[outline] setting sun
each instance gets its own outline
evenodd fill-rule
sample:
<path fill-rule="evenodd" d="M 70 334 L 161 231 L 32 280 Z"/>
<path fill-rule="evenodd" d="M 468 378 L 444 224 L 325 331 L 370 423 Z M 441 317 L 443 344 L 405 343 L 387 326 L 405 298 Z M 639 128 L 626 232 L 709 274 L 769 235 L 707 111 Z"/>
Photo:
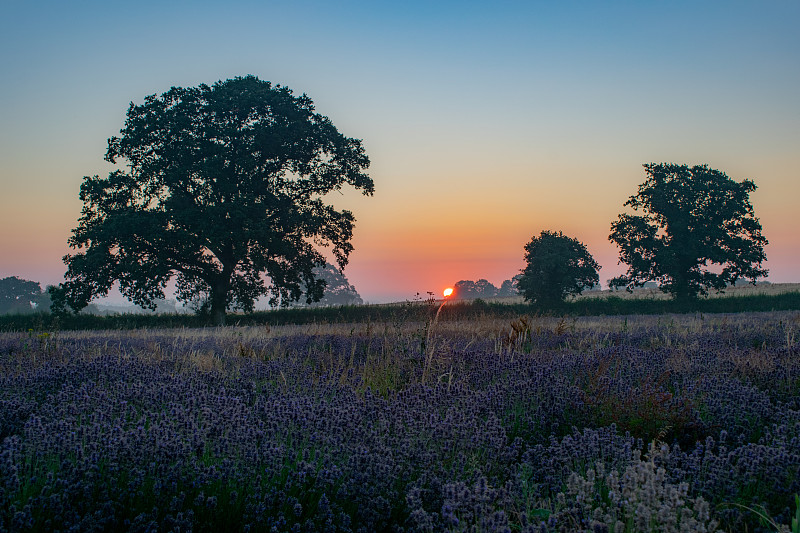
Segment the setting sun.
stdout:
<path fill-rule="evenodd" d="M 452 295 L 453 293 L 453 288 L 447 287 L 443 292 L 444 297 L 446 298 Z"/>

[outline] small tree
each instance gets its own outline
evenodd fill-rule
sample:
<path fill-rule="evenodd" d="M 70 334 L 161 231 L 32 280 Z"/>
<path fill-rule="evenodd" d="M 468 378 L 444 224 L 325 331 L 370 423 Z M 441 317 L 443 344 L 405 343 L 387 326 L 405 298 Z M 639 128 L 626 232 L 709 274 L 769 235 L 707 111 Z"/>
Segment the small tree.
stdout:
<path fill-rule="evenodd" d="M 371 195 L 375 186 L 364 171 L 370 164 L 360 141 L 341 135 L 327 117 L 316 113 L 310 97 L 292 95 L 292 90 L 249 76 L 191 88 L 173 88 L 164 94 L 147 96 L 142 105 L 131 104 L 120 136 L 109 138 L 105 160 L 126 165 L 105 178 L 85 177 L 79 194 L 84 210 L 68 244 L 79 251 L 63 258 L 68 268 L 63 286 L 51 291 L 54 308 L 82 309 L 96 296 L 106 295 L 115 282 L 119 282 L 122 294 L 140 306 L 153 309 L 169 280 L 176 276 L 179 301 L 201 300 L 216 324 L 223 324 L 228 307 L 252 311 L 255 299 L 268 293 L 272 301 L 287 305 L 304 295 L 309 304 L 323 296 L 324 282 L 316 277 L 313 269 L 326 263 L 317 246 L 330 247 L 340 268 L 347 264 L 355 218 L 349 210 L 337 210 L 323 200 L 326 194 L 348 185 Z"/>
<path fill-rule="evenodd" d="M 648 179 L 639 186 L 638 194 L 629 198 L 626 204 L 643 215 L 620 214 L 618 220 L 612 223 L 609 239 L 620 247 L 620 262 L 629 265 L 626 274 L 610 281 L 615 286 L 638 287 L 655 280 L 663 291 L 682 301 L 689 301 L 707 293 L 709 288 L 720 290 L 742 278 L 750 279 L 752 283 L 769 272 L 760 266 L 766 259 L 764 248 L 768 241 L 761 234 L 761 227 L 749 199 L 749 193 L 757 188 L 751 180 L 736 182 L 723 173 L 704 165 L 644 164 Z"/>
<path fill-rule="evenodd" d="M 527 301 L 533 302 L 543 307 L 553 307 L 559 305 L 569 295 L 579 295 L 584 289 L 600 282 L 597 271 L 601 268 L 596 262 L 583 244 L 577 240 L 566 236 L 561 232 L 542 231 L 538 237 L 534 236 L 525 247 L 525 260 L 527 264 L 518 282 L 517 288 Z"/>

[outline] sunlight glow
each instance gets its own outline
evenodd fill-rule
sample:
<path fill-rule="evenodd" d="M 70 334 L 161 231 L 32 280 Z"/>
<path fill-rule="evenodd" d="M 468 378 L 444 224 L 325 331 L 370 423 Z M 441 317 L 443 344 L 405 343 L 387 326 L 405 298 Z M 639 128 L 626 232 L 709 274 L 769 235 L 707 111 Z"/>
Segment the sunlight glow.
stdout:
<path fill-rule="evenodd" d="M 443 294 L 445 298 L 450 297 L 453 293 L 453 288 L 447 287 L 443 292 Z"/>

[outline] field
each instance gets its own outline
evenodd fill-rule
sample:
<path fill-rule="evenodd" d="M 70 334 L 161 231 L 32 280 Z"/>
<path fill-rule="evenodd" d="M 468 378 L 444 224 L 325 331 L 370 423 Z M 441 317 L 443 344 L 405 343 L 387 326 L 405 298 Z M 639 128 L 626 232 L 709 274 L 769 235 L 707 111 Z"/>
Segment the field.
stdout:
<path fill-rule="evenodd" d="M 773 296 L 800 292 L 800 283 L 760 283 L 756 285 L 746 283 L 735 286 L 731 286 L 723 292 L 710 291 L 706 298 L 721 298 L 757 296 Z M 628 300 L 669 300 L 671 296 L 657 288 L 642 288 L 630 291 L 624 289 L 608 290 L 586 291 L 579 295 L 569 297 L 573 301 L 588 300 L 593 299 L 597 300 L 612 297 Z M 520 303 L 524 301 L 522 296 L 514 296 L 516 297 L 496 298 L 490 299 L 490 301 L 507 304 L 512 303 Z"/>
<path fill-rule="evenodd" d="M 725 314 L 674 314 L 598 317 L 486 316 L 463 319 L 443 313 L 423 320 L 397 315 L 388 320 L 332 324 L 98 331 L 37 330 L 0 333 L 0 531 L 680 531 L 775 531 L 788 528 L 796 514 L 800 481 L 800 311 Z"/>

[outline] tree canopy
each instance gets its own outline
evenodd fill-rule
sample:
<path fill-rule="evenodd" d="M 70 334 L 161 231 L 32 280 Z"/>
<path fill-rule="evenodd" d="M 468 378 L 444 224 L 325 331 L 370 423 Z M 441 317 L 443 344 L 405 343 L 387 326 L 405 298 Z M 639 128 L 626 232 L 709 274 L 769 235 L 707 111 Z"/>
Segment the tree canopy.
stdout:
<path fill-rule="evenodd" d="M 601 268 L 581 242 L 560 232 L 542 231 L 539 236 L 534 236 L 529 243 L 525 245 L 525 257 L 526 265 L 516 287 L 527 301 L 533 302 L 543 307 L 554 307 L 561 303 L 569 295 L 576 295 L 599 282 L 599 277 L 597 271 Z"/>
<path fill-rule="evenodd" d="M 521 274 L 517 274 L 510 279 L 504 280 L 498 290 L 497 297 L 511 297 L 519 295 L 518 284 Z"/>
<path fill-rule="evenodd" d="M 656 281 L 662 290 L 680 300 L 690 300 L 707 293 L 709 288 L 720 290 L 744 277 L 753 281 L 769 272 L 761 267 L 766 258 L 764 247 L 768 242 L 761 234 L 762 228 L 748 197 L 757 188 L 752 180 L 734 181 L 722 172 L 704 165 L 650 164 L 644 165 L 648 178 L 625 204 L 642 215 L 620 214 L 617 221 L 612 223 L 609 239 L 620 247 L 620 262 L 629 265 L 626 274 L 610 281 L 615 286 L 637 287 L 648 281 Z"/>
<path fill-rule="evenodd" d="M 504 280 L 499 288 L 494 285 L 486 279 L 480 279 L 476 281 L 468 280 L 463 280 L 459 281 L 454 284 L 454 297 L 461 299 L 475 299 L 498 298 L 516 296 L 518 293 L 516 287 L 518 275 L 513 278 L 508 280 Z"/>
<path fill-rule="evenodd" d="M 466 280 L 461 280 L 454 284 L 454 297 L 461 299 L 491 298 L 497 296 L 498 288 L 486 279 L 480 279 L 476 281 Z"/>
<path fill-rule="evenodd" d="M 310 303 L 323 297 L 324 281 L 315 276 L 314 268 L 327 263 L 319 248 L 328 248 L 341 269 L 348 262 L 355 219 L 351 212 L 325 203 L 325 195 L 349 185 L 371 196 L 375 187 L 365 171 L 370 163 L 360 140 L 342 136 L 328 118 L 317 113 L 311 99 L 305 95 L 295 96 L 289 88 L 248 76 L 190 88 L 174 87 L 163 94 L 147 96 L 141 106 L 131 103 L 120 136 L 109 138 L 105 160 L 124 165 L 105 177 L 85 177 L 79 192 L 84 209 L 68 244 L 78 252 L 65 256 L 66 282 L 52 292 L 55 306 L 80 309 L 96 296 L 105 295 L 116 281 L 123 295 L 139 305 L 150 308 L 161 298 L 170 279 L 176 278 L 178 300 L 189 301 L 201 294 L 215 323 L 223 324 L 227 308 L 251 311 L 257 297 L 269 295 L 271 303 L 288 304 L 303 297 Z"/>
<path fill-rule="evenodd" d="M 36 282 L 23 279 L 16 276 L 12 276 L 0 279 L 0 314 L 13 313 L 31 313 L 36 307 L 46 303 L 40 284 Z"/>
<path fill-rule="evenodd" d="M 356 305 L 363 304 L 363 301 L 356 289 L 349 281 L 342 271 L 334 265 L 330 263 L 326 263 L 325 265 L 314 269 L 315 276 L 325 282 L 325 287 L 323 295 L 317 302 L 310 304 L 312 306 Z"/>

